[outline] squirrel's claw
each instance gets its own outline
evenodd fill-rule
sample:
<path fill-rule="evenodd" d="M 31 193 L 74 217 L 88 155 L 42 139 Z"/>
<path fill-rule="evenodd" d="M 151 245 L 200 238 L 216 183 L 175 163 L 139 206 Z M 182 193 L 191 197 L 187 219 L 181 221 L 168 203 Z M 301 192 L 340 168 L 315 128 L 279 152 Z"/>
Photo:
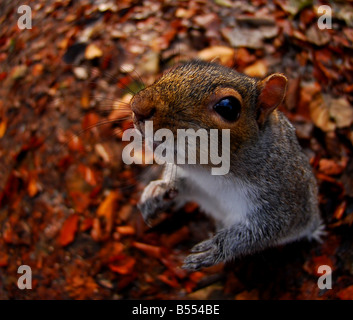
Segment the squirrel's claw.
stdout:
<path fill-rule="evenodd" d="M 145 188 L 138 206 L 146 223 L 151 226 L 152 222 L 158 215 L 160 213 L 169 208 L 173 205 L 173 201 L 177 194 L 177 192 L 174 188 L 170 188 L 167 183 L 161 180 L 157 180 L 149 183 L 149 185 Z"/>
<path fill-rule="evenodd" d="M 191 252 L 194 254 L 191 254 L 184 260 L 183 269 L 193 270 L 197 270 L 205 267 L 209 267 L 218 263 L 222 260 L 221 257 L 222 256 L 221 251 L 213 239 L 211 239 L 202 242 L 192 248 Z"/>

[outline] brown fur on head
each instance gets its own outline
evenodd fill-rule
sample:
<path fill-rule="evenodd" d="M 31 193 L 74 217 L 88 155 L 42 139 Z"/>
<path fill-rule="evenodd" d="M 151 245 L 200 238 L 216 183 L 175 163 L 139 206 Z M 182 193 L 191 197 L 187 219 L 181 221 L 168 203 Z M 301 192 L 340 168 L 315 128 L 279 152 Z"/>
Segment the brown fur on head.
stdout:
<path fill-rule="evenodd" d="M 135 126 L 139 128 L 145 120 L 153 120 L 154 131 L 164 128 L 171 130 L 176 137 L 176 129 L 192 129 L 196 131 L 201 128 L 207 129 L 230 129 L 231 141 L 231 155 L 236 153 L 238 149 L 257 139 L 259 132 L 266 122 L 270 115 L 282 101 L 285 93 L 286 79 L 283 75 L 274 74 L 261 81 L 238 73 L 233 70 L 218 64 L 199 61 L 192 61 L 175 68 L 164 75 L 157 81 L 134 96 L 131 102 Z M 233 97 L 238 100 L 241 106 L 239 118 L 235 121 L 227 121 L 214 110 L 214 106 L 225 97 Z"/>

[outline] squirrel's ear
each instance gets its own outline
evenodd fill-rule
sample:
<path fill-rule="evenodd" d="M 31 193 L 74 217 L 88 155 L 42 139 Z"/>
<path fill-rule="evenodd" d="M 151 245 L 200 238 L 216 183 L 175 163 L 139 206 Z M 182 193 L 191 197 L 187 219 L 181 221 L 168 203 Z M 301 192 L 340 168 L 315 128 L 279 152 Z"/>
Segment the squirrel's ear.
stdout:
<path fill-rule="evenodd" d="M 287 79 L 283 74 L 276 73 L 267 77 L 259 83 L 260 94 L 259 94 L 257 106 L 257 120 L 259 124 L 263 124 L 267 118 L 269 114 L 275 110 L 279 106 L 283 100 L 286 92 L 287 83 Z"/>

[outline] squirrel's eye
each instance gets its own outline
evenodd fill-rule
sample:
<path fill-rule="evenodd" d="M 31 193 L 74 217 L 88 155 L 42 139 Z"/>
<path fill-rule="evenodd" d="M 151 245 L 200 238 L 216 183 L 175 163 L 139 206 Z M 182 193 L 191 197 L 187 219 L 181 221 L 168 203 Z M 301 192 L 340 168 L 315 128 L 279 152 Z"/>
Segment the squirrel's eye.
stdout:
<path fill-rule="evenodd" d="M 239 119 L 241 109 L 241 105 L 239 100 L 234 97 L 230 96 L 222 99 L 213 107 L 216 112 L 223 118 L 228 121 L 233 122 L 234 122 Z"/>

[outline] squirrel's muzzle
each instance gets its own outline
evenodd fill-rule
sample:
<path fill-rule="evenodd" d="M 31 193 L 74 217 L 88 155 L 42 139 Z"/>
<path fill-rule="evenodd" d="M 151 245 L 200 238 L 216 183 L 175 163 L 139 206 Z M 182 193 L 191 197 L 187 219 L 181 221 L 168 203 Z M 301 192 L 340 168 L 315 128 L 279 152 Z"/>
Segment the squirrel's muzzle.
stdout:
<path fill-rule="evenodd" d="M 134 121 L 141 122 L 143 122 L 147 120 L 151 120 L 156 110 L 153 103 L 142 93 L 144 92 L 140 92 L 132 99 L 131 104 L 131 108 L 133 112 L 133 115 Z"/>

